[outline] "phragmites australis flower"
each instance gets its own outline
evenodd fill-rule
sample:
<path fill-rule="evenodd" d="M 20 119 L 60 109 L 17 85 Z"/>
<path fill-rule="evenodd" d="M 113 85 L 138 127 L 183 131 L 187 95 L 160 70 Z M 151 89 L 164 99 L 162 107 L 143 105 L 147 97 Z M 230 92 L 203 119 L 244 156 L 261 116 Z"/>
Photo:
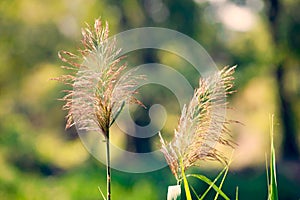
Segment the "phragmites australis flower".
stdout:
<path fill-rule="evenodd" d="M 106 138 L 109 132 L 109 128 L 117 117 L 125 103 L 136 103 L 141 104 L 138 100 L 133 97 L 137 80 L 142 77 L 132 75 L 131 73 L 123 74 L 126 64 L 119 64 L 123 57 L 119 56 L 121 49 L 117 49 L 116 40 L 109 37 L 109 29 L 107 21 L 103 26 L 101 19 L 96 19 L 94 25 L 94 29 L 87 25 L 86 29 L 82 29 L 82 39 L 83 49 L 79 49 L 79 56 L 66 51 L 60 51 L 59 56 L 61 60 L 70 65 L 61 67 L 71 70 L 72 74 L 64 75 L 55 79 L 73 87 L 73 90 L 63 90 L 67 93 L 62 100 L 66 102 L 62 109 L 68 110 L 66 129 L 75 124 L 77 129 L 87 131 L 95 131 L 103 133 Z"/>
<path fill-rule="evenodd" d="M 63 90 L 67 94 L 61 99 L 66 102 L 62 109 L 68 110 L 66 128 L 76 125 L 77 130 L 85 132 L 88 131 L 95 131 L 104 135 L 106 144 L 107 194 L 107 200 L 111 200 L 111 179 L 110 156 L 110 135 L 109 130 L 121 111 L 125 103 L 136 103 L 141 105 L 143 104 L 133 97 L 138 80 L 143 76 L 133 74 L 134 70 L 128 73 L 124 73 L 127 64 L 121 64 L 122 57 L 120 56 L 121 49 L 117 47 L 117 42 L 115 38 L 109 38 L 109 30 L 107 21 L 103 26 L 101 19 L 95 20 L 93 29 L 88 25 L 82 32 L 82 39 L 83 49 L 79 49 L 79 55 L 64 51 L 59 52 L 60 59 L 69 65 L 61 67 L 71 70 L 72 74 L 64 75 L 55 79 L 73 87 L 73 90 Z"/>
<path fill-rule="evenodd" d="M 227 163 L 226 159 L 216 147 L 216 144 L 220 144 L 231 147 L 234 147 L 234 143 L 231 139 L 228 126 L 232 121 L 225 118 L 226 102 L 225 100 L 227 95 L 233 92 L 232 90 L 234 78 L 232 75 L 234 73 L 235 67 L 225 67 L 220 71 L 206 78 L 200 78 L 199 83 L 199 88 L 196 89 L 192 98 L 188 105 L 183 106 L 182 112 L 177 129 L 175 131 L 175 135 L 173 139 L 170 143 L 166 143 L 160 134 L 162 147 L 162 151 L 171 170 L 178 182 L 181 177 L 181 169 L 185 170 L 192 166 L 198 166 L 200 160 L 213 160 Z"/>

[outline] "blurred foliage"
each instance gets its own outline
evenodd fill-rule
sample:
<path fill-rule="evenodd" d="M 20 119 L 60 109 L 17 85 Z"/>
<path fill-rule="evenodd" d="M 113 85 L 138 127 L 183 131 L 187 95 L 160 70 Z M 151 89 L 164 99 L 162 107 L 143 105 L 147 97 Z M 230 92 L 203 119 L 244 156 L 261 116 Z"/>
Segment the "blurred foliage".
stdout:
<path fill-rule="evenodd" d="M 79 140 L 75 129 L 64 130 L 64 118 L 65 112 L 61 111 L 62 103 L 56 100 L 64 95 L 60 91 L 63 86 L 48 80 L 65 72 L 58 67 L 62 64 L 57 57 L 57 52 L 62 49 L 75 52 L 80 45 L 80 27 L 84 26 L 84 22 L 93 23 L 94 19 L 100 16 L 109 22 L 112 35 L 126 29 L 147 26 L 159 26 L 173 29 L 186 34 L 199 42 L 208 52 L 219 66 L 238 64 L 236 86 L 238 92 L 230 99 L 235 110 L 229 112 L 230 116 L 246 125 L 232 127 L 236 139 L 239 144 L 236 160 L 233 164 L 234 173 L 230 173 L 223 187 L 227 194 L 231 192 L 234 198 L 235 187 L 239 186 L 239 199 L 266 199 L 267 187 L 264 166 L 264 154 L 268 145 L 268 114 L 273 113 L 280 117 L 279 100 L 275 74 L 276 64 L 284 59 L 285 67 L 283 78 L 285 91 L 295 115 L 293 124 L 298 134 L 294 139 L 300 143 L 299 130 L 300 110 L 300 84 L 299 80 L 300 70 L 300 25 L 299 0 L 282 0 L 275 44 L 272 36 L 267 12 L 269 4 L 258 0 L 213 1 L 197 0 L 193 1 L 165 0 L 126 0 L 122 1 L 70 0 L 1 0 L 0 5 L 0 159 L 0 199 L 100 199 L 100 194 L 97 187 L 105 188 L 105 171 L 103 165 L 94 160 L 86 151 Z M 154 172 L 145 174 L 130 174 L 113 171 L 112 190 L 114 199 L 166 199 L 167 186 L 174 183 L 169 168 Z M 179 116 L 180 110 L 175 97 L 167 88 L 146 86 L 140 90 L 140 96 L 147 106 L 157 103 L 164 105 L 169 115 L 163 131 L 171 137 Z M 279 199 L 300 199 L 299 189 L 300 185 L 299 158 L 292 162 L 278 161 L 278 181 Z M 150 54 L 153 60 L 173 67 L 185 76 L 196 87 L 200 75 L 185 61 L 167 52 L 157 51 Z M 247 30 L 239 30 L 247 23 L 247 18 L 240 17 L 237 11 L 231 16 L 224 12 L 228 5 L 242 6 L 250 9 L 253 25 Z M 148 110 L 137 110 L 132 115 L 138 124 L 149 124 Z M 129 56 L 129 61 L 132 66 L 148 61 L 145 52 L 135 52 L 133 57 Z M 280 124 L 275 131 L 275 143 L 279 157 L 281 154 L 283 133 Z M 204 164 L 201 173 L 205 172 L 213 178 L 219 169 L 217 165 Z M 152 139 L 148 148 L 157 148 L 157 140 Z M 126 138 L 121 136 L 117 140 L 124 145 Z M 231 17 L 231 24 L 225 20 L 227 16 Z M 199 185 L 204 190 L 205 186 Z"/>

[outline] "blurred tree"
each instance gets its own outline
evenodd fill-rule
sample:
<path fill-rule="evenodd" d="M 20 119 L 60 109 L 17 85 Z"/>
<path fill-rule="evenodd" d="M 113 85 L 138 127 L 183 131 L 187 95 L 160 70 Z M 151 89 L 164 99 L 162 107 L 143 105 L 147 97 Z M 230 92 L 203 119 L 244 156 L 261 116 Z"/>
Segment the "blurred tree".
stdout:
<path fill-rule="evenodd" d="M 299 159 L 299 152 L 297 142 L 297 130 L 296 117 L 293 99 L 295 99 L 296 95 L 294 91 L 289 90 L 290 85 L 286 81 L 287 73 L 290 68 L 299 68 L 299 63 L 293 66 L 290 66 L 289 61 L 293 55 L 299 52 L 299 37 L 300 27 L 299 18 L 288 17 L 300 12 L 298 9 L 291 9 L 289 8 L 294 6 L 299 8 L 299 4 L 295 2 L 291 2 L 290 4 L 285 4 L 279 0 L 270 0 L 268 3 L 268 15 L 270 27 L 270 33 L 272 36 L 274 42 L 275 50 L 274 61 L 279 100 L 279 108 L 281 116 L 282 121 L 283 133 L 283 141 L 282 145 L 283 151 L 283 159 L 291 159 L 295 160 Z M 288 43 L 285 41 L 293 41 Z M 292 12 L 286 13 L 289 11 L 288 10 Z"/>

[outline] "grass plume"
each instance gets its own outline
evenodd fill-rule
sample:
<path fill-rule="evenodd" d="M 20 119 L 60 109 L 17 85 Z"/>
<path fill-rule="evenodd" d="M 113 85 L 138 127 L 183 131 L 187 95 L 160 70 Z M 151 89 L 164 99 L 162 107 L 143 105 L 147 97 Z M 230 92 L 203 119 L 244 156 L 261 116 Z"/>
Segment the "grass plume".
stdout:
<path fill-rule="evenodd" d="M 107 21 L 104 25 L 100 19 L 95 19 L 94 27 L 90 27 L 87 23 L 86 28 L 82 29 L 82 41 L 83 48 L 79 50 L 77 55 L 67 51 L 59 51 L 59 58 L 68 65 L 61 67 L 69 70 L 69 74 L 60 76 L 54 79 L 64 83 L 64 84 L 72 86 L 72 90 L 63 90 L 67 94 L 61 99 L 65 102 L 63 109 L 68 111 L 67 117 L 66 129 L 76 124 L 76 128 L 82 131 L 96 131 L 100 133 L 105 137 L 107 154 L 107 200 L 111 199 L 110 178 L 111 180 L 110 167 L 109 129 L 121 111 L 125 103 L 133 103 L 142 104 L 132 96 L 135 94 L 135 88 L 137 81 L 141 77 L 132 75 L 132 73 L 123 74 L 127 64 L 121 64 L 120 61 L 124 58 L 119 56 L 121 49 L 117 48 L 115 39 L 109 38 L 109 27 Z"/>
<path fill-rule="evenodd" d="M 175 135 L 173 139 L 170 143 L 166 143 L 161 136 L 162 151 L 169 165 L 171 170 L 178 182 L 182 179 L 181 173 L 190 167 L 199 165 L 199 160 L 214 160 L 226 163 L 226 159 L 219 150 L 215 148 L 215 144 L 221 144 L 227 146 L 234 147 L 234 143 L 231 139 L 229 132 L 228 126 L 232 121 L 225 119 L 222 113 L 226 107 L 225 99 L 227 95 L 232 93 L 233 83 L 234 79 L 232 75 L 234 73 L 235 67 L 225 67 L 220 71 L 206 78 L 201 78 L 199 81 L 199 88 L 196 89 L 192 98 L 188 105 L 183 107 L 182 112 L 177 129 L 175 131 Z"/>

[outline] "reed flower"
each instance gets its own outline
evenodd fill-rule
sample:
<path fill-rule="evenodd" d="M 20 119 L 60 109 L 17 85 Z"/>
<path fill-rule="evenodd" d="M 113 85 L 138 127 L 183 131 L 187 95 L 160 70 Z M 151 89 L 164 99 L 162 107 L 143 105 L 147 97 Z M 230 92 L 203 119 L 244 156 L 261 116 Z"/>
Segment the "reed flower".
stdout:
<path fill-rule="evenodd" d="M 73 87 L 73 90 L 63 90 L 67 94 L 61 99 L 66 102 L 62 109 L 68 110 L 66 129 L 75 124 L 79 130 L 94 131 L 102 132 L 105 137 L 108 137 L 109 127 L 112 125 L 125 103 L 136 103 L 141 104 L 138 100 L 133 97 L 134 91 L 138 77 L 134 76 L 129 73 L 125 75 L 120 74 L 126 69 L 126 64 L 119 64 L 123 57 L 119 57 L 120 49 L 117 49 L 115 40 L 109 38 L 109 29 L 107 21 L 103 27 L 102 20 L 96 19 L 93 30 L 89 25 L 84 29 L 82 29 L 82 43 L 84 48 L 79 50 L 79 56 L 66 51 L 59 51 L 59 59 L 70 65 L 61 67 L 71 70 L 70 74 L 61 76 L 55 79 Z"/>
<path fill-rule="evenodd" d="M 63 75 L 55 79 L 73 87 L 73 90 L 63 90 L 67 93 L 62 99 L 65 103 L 62 109 L 68 110 L 66 128 L 76 125 L 76 128 L 80 131 L 95 131 L 103 134 L 106 143 L 107 171 L 107 200 L 111 200 L 110 144 L 109 131 L 110 127 L 117 118 L 125 103 L 136 103 L 142 105 L 140 101 L 133 97 L 138 79 L 143 78 L 132 73 L 123 73 L 127 64 L 121 64 L 122 57 L 120 57 L 120 51 L 117 47 L 115 39 L 109 38 L 109 29 L 107 21 L 104 26 L 101 20 L 97 18 L 92 29 L 89 25 L 84 29 L 82 29 L 82 39 L 83 49 L 80 49 L 78 55 L 65 51 L 59 52 L 59 58 L 69 66 L 61 66 L 71 71 L 69 75 Z"/>
<path fill-rule="evenodd" d="M 181 172 L 192 166 L 200 166 L 198 161 L 205 160 L 214 160 L 226 163 L 226 159 L 216 147 L 217 144 L 221 144 L 227 146 L 234 147 L 234 143 L 231 139 L 228 126 L 233 121 L 223 118 L 226 110 L 226 96 L 234 91 L 232 91 L 234 77 L 231 75 L 234 73 L 235 67 L 225 67 L 220 71 L 206 78 L 201 78 L 199 81 L 199 88 L 195 90 L 194 94 L 189 104 L 183 107 L 182 112 L 177 129 L 175 131 L 175 135 L 173 139 L 170 143 L 166 143 L 160 134 L 162 149 L 164 155 L 171 170 L 178 182 L 181 180 Z"/>

